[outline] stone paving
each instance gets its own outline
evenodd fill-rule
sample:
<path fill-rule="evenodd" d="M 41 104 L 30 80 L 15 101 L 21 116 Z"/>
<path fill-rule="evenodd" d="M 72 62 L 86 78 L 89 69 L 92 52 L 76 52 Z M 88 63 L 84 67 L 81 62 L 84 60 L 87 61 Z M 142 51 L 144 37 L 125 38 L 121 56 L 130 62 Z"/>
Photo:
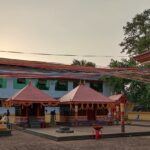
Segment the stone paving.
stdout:
<path fill-rule="evenodd" d="M 150 136 L 142 137 L 130 137 L 118 138 L 104 139 L 96 140 L 68 141 L 58 142 L 32 135 L 32 134 L 25 133 L 20 131 L 15 130 L 13 131 L 12 132 L 12 136 L 8 137 L 0 137 L 0 150 L 149 150 L 150 148 Z"/>
<path fill-rule="evenodd" d="M 95 133 L 93 128 L 91 127 L 72 127 L 74 128 L 70 128 L 74 130 L 74 133 L 57 133 L 56 130 L 58 128 L 46 128 L 32 129 L 28 129 L 28 130 L 40 133 L 42 133 L 53 136 L 58 137 L 75 136 L 90 135 L 94 135 Z M 150 127 L 136 126 L 134 126 L 126 125 L 125 128 L 126 133 L 137 132 L 150 132 Z M 102 130 L 102 133 L 105 134 L 114 134 L 121 133 L 121 128 L 118 124 L 117 126 L 104 126 Z"/>
<path fill-rule="evenodd" d="M 149 126 L 150 128 L 150 121 L 133 121 L 132 120 L 131 125 L 142 126 Z"/>

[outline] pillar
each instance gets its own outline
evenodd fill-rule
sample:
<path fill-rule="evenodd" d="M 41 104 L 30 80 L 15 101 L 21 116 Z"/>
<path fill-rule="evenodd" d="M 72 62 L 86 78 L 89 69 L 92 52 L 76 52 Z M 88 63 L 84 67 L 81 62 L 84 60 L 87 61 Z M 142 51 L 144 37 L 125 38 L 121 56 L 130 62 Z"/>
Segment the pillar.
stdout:
<path fill-rule="evenodd" d="M 77 126 L 78 122 L 78 105 L 75 105 L 75 123 Z"/>
<path fill-rule="evenodd" d="M 125 128 L 124 115 L 124 103 L 122 102 L 121 101 L 120 106 L 121 120 L 121 132 L 124 133 L 125 132 Z"/>
<path fill-rule="evenodd" d="M 29 114 L 28 105 L 27 107 L 26 105 L 26 115 L 28 118 Z"/>
<path fill-rule="evenodd" d="M 116 120 L 119 121 L 119 106 L 117 104 L 115 110 L 116 108 Z"/>

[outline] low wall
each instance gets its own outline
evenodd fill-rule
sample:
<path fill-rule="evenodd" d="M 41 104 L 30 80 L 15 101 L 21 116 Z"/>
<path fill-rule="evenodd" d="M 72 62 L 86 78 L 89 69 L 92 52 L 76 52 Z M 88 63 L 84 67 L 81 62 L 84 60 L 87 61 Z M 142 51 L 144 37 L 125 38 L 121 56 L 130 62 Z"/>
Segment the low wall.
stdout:
<path fill-rule="evenodd" d="M 75 117 L 76 116 L 66 116 L 60 115 L 60 122 L 74 122 L 76 120 Z M 78 116 L 78 121 L 87 121 L 87 116 Z"/>
<path fill-rule="evenodd" d="M 49 114 L 45 114 L 45 122 L 49 123 L 51 119 L 51 115 Z M 59 113 L 56 113 L 56 122 L 60 122 L 60 117 Z"/>
<path fill-rule="evenodd" d="M 128 112 L 128 119 L 131 120 L 139 120 L 146 121 L 150 121 L 150 112 Z"/>
<path fill-rule="evenodd" d="M 10 115 L 9 118 L 9 122 L 14 124 L 16 122 L 16 118 L 15 115 Z"/>
<path fill-rule="evenodd" d="M 74 122 L 75 120 L 75 116 L 66 116 L 60 115 L 60 122 Z M 100 121 L 104 121 L 108 120 L 108 117 L 105 115 L 98 116 L 97 114 L 96 118 L 97 122 L 99 120 Z M 78 121 L 88 121 L 87 116 L 78 116 Z"/>

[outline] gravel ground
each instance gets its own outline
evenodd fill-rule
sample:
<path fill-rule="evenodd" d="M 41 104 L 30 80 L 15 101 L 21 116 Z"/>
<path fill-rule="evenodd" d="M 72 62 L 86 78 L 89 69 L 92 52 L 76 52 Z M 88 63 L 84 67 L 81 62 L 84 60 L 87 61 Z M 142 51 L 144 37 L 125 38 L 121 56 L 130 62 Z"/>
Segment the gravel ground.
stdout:
<path fill-rule="evenodd" d="M 118 138 L 107 139 L 95 140 L 91 140 L 73 141 L 57 142 L 49 140 L 50 139 L 43 138 L 26 133 L 19 131 L 14 130 L 12 133 L 13 135 L 9 137 L 0 137 L 0 150 L 101 150 L 99 149 L 104 150 L 149 150 L 150 148 L 150 136 L 144 137 L 138 137 Z"/>

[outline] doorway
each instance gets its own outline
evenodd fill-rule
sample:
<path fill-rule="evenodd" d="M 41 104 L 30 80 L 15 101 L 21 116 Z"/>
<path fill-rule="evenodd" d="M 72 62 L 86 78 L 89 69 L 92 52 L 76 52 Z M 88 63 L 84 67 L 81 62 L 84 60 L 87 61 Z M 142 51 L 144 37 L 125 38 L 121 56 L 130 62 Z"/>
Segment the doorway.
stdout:
<path fill-rule="evenodd" d="M 91 110 L 87 110 L 87 120 L 96 120 L 96 114 L 95 110 L 89 109 Z"/>
<path fill-rule="evenodd" d="M 29 116 L 37 116 L 37 104 L 33 104 L 31 105 L 29 110 L 30 110 Z"/>

